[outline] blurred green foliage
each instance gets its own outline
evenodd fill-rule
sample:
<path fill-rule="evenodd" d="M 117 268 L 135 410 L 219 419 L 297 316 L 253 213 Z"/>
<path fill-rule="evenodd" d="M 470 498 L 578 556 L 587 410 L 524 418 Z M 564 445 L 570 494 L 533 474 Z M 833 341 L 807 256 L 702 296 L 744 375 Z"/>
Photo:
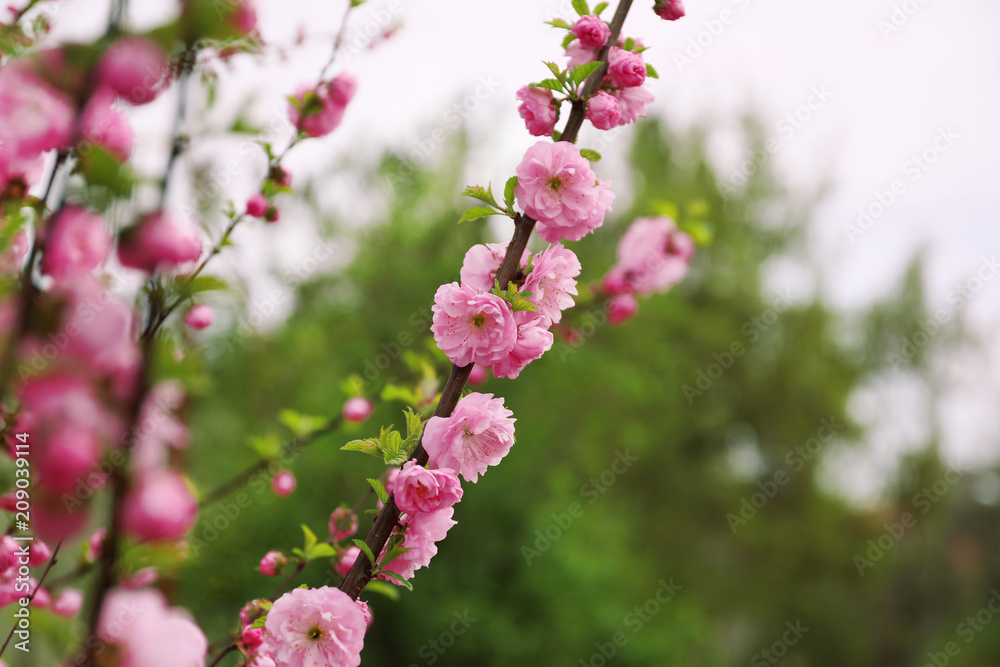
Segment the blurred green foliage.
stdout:
<path fill-rule="evenodd" d="M 1000 580 L 997 507 L 972 502 L 969 472 L 923 514 L 913 497 L 946 475 L 932 433 L 923 451 L 904 460 L 890 501 L 877 511 L 859 511 L 819 483 L 821 462 L 831 451 L 854 447 L 866 434 L 848 415 L 847 402 L 858 388 L 885 374 L 906 373 L 931 382 L 923 351 L 902 370 L 888 368 L 887 355 L 926 318 L 919 270 L 913 269 L 898 296 L 856 317 L 837 314 L 802 285 L 787 284 L 788 306 L 763 290 L 762 275 L 776 257 L 802 255 L 809 205 L 797 203 L 762 169 L 740 194 L 723 201 L 700 134 L 678 138 L 655 122 L 640 124 L 630 158 L 634 193 L 629 211 L 618 208 L 605 227 L 576 245 L 587 283 L 598 279 L 614 261 L 615 241 L 634 216 L 654 214 L 663 199 L 684 208 L 696 201 L 712 226 L 715 243 L 697 254 L 690 277 L 670 294 L 642 300 L 638 316 L 621 328 L 605 325 L 598 309 L 578 308 L 566 318 L 583 335 L 579 343 L 562 342 L 514 381 L 490 380 L 477 390 L 501 394 L 517 418 L 517 444 L 504 462 L 467 490 L 452 530 L 429 569 L 421 570 L 398 602 L 372 595 L 375 622 L 366 639 L 364 665 L 601 665 L 613 646 L 615 665 L 704 665 L 919 666 L 953 640 L 960 649 L 951 666 L 1000 663 L 1000 626 L 986 627 L 968 642 L 958 625 L 985 606 Z M 430 342 L 426 316 L 437 285 L 456 279 L 468 246 L 483 240 L 483 223 L 454 224 L 470 201 L 457 201 L 464 154 L 459 142 L 443 168 L 398 179 L 401 161 L 387 156 L 373 182 L 391 174 L 396 189 L 381 223 L 353 234 L 356 256 L 344 272 L 316 277 L 297 289 L 295 311 L 280 329 L 267 335 L 216 339 L 206 367 L 214 387 L 193 404 L 190 467 L 195 482 L 205 490 L 256 460 L 246 441 L 282 431 L 277 418 L 283 408 L 331 418 L 340 412 L 348 375 L 363 375 L 372 397 L 387 383 L 415 384 L 420 376 L 406 358 L 432 359 L 443 379 L 447 367 Z M 238 493 L 204 510 L 193 533 L 199 545 L 179 576 L 178 602 L 191 609 L 212 640 L 226 638 L 244 601 L 269 595 L 279 583 L 254 571 L 265 550 L 301 546 L 303 522 L 324 538 L 329 513 L 341 502 L 353 504 L 384 469 L 376 459 L 338 450 L 347 440 L 376 435 L 380 425 L 402 425 L 402 402 L 382 402 L 369 422 L 324 436 L 294 458 L 297 492 L 281 500 L 272 495 L 266 470 Z M 330 581 L 327 561 L 311 563 L 298 581 L 316 586 Z M 881 538 L 890 547 L 860 575 L 856 560 Z M 916 522 L 897 541 L 883 536 L 908 511 Z M 683 587 L 663 605 L 654 601 L 670 582 Z M 835 424 L 836 438 L 821 442 L 823 420 Z M 744 501 L 767 503 L 736 521 Z M 800 637 L 787 633 L 787 623 L 809 629 Z M 932 347 L 956 343 L 950 334 L 936 338 Z"/>

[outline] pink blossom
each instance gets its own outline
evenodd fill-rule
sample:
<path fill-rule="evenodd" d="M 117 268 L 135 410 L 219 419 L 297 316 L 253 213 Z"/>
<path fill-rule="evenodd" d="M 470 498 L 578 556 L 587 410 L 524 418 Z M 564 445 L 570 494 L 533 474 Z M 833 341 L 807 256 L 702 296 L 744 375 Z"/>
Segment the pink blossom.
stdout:
<path fill-rule="evenodd" d="M 230 24 L 241 33 L 248 34 L 254 30 L 257 24 L 257 14 L 252 0 L 228 0 L 231 4 L 235 5 L 232 12 L 229 17 Z"/>
<path fill-rule="evenodd" d="M 505 256 L 508 243 L 488 243 L 473 245 L 466 253 L 460 273 L 461 282 L 478 290 L 487 292 L 493 289 L 499 269 Z M 522 269 L 526 268 L 530 254 L 525 249 L 520 260 L 520 265 Z"/>
<path fill-rule="evenodd" d="M 581 17 L 572 27 L 571 32 L 577 37 L 582 48 L 590 50 L 595 50 L 603 47 L 611 35 L 611 30 L 605 21 L 596 15 L 587 15 Z"/>
<path fill-rule="evenodd" d="M 86 546 L 84 552 L 84 558 L 89 562 L 95 562 L 100 555 L 106 533 L 106 529 L 102 527 L 96 530 L 88 537 Z"/>
<path fill-rule="evenodd" d="M 133 132 L 126 118 L 113 107 L 114 95 L 109 89 L 102 89 L 95 93 L 91 98 L 81 119 L 81 133 L 84 139 L 103 148 L 121 161 L 127 160 L 131 152 L 133 143 Z"/>
<path fill-rule="evenodd" d="M 197 260 L 201 253 L 201 242 L 196 232 L 176 221 L 164 212 L 160 211 L 146 217 L 137 225 L 124 233 L 119 243 L 118 252 L 119 259 L 123 266 L 139 269 L 151 273 L 157 269 L 168 270 L 180 264 Z"/>
<path fill-rule="evenodd" d="M 600 226 L 614 198 L 609 181 L 599 181 L 586 160 L 575 146 L 567 142 L 552 143 L 541 141 L 529 148 L 516 170 L 518 178 L 515 195 L 523 211 L 537 221 L 537 233 L 543 240 L 554 243 L 563 239 L 577 241 Z"/>
<path fill-rule="evenodd" d="M 457 524 L 452 518 L 454 511 L 452 507 L 433 512 L 411 515 L 405 520 L 404 539 L 401 547 L 410 549 L 386 564 L 383 568 L 397 574 L 405 580 L 411 579 L 417 569 L 428 566 L 437 551 L 436 543 L 444 539 L 451 527 Z M 379 578 L 392 582 L 397 581 L 389 575 L 379 574 Z M 380 559 L 386 554 L 384 549 Z"/>
<path fill-rule="evenodd" d="M 40 587 L 38 581 L 33 578 L 29 578 L 29 589 L 34 592 L 31 601 L 31 606 L 40 609 L 46 609 L 50 607 L 51 603 L 51 597 L 48 591 L 44 587 Z"/>
<path fill-rule="evenodd" d="M 356 89 L 356 81 L 353 76 L 344 74 L 325 84 L 320 84 L 319 89 L 304 87 L 294 96 L 300 105 L 305 103 L 307 92 L 316 98 L 308 104 L 310 111 L 309 115 L 302 117 L 299 109 L 293 104 L 289 104 L 289 116 L 292 123 L 310 137 L 319 137 L 327 135 L 340 125 L 347 105 L 353 96 Z M 312 112 L 315 104 L 316 111 Z"/>
<path fill-rule="evenodd" d="M 247 627 L 242 629 L 241 636 L 241 641 L 245 648 L 252 652 L 262 646 L 265 640 L 264 628 L 253 628 Z"/>
<path fill-rule="evenodd" d="M 363 397 L 353 397 L 345 402 L 343 409 L 344 418 L 348 421 L 353 422 L 360 422 L 365 420 L 371 415 L 373 408 L 371 401 Z"/>
<path fill-rule="evenodd" d="M 488 467 L 498 464 L 514 444 L 514 420 L 512 411 L 505 408 L 503 398 L 494 398 L 493 394 L 471 393 L 459 400 L 450 418 L 432 417 L 427 422 L 423 436 L 423 444 L 428 453 L 430 468 L 449 468 L 458 472 L 465 480 L 475 483 Z"/>
<path fill-rule="evenodd" d="M 394 495 L 396 503 L 400 510 L 409 514 L 432 512 L 450 507 L 461 500 L 463 493 L 460 482 L 453 469 L 441 468 L 430 470 L 410 459 L 404 464 L 394 486 Z"/>
<path fill-rule="evenodd" d="M 532 267 L 524 282 L 523 289 L 531 293 L 530 302 L 535 305 L 539 314 L 543 319 L 546 328 L 561 321 L 561 312 L 575 304 L 572 295 L 578 294 L 576 277 L 580 275 L 582 267 L 576 255 L 572 251 L 557 243 L 532 257 Z"/>
<path fill-rule="evenodd" d="M 335 570 L 343 576 L 346 576 L 357 559 L 362 553 L 361 549 L 355 545 L 347 549 L 335 565 Z"/>
<path fill-rule="evenodd" d="M 359 599 L 355 601 L 355 602 L 361 610 L 364 616 L 366 624 L 366 628 L 370 628 L 373 621 L 373 615 L 368 604 L 364 601 Z"/>
<path fill-rule="evenodd" d="M 79 612 L 82 607 L 83 599 L 83 592 L 77 589 L 68 588 L 61 591 L 52 602 L 51 607 L 52 612 L 57 615 L 66 618 L 74 618 Z"/>
<path fill-rule="evenodd" d="M 281 573 L 288 560 L 282 553 L 275 551 L 268 551 L 260 561 L 259 566 L 260 573 L 266 576 L 273 577 Z"/>
<path fill-rule="evenodd" d="M 168 464 L 170 449 L 182 450 L 188 446 L 190 439 L 189 431 L 183 422 L 175 414 L 185 404 L 185 394 L 182 386 L 177 381 L 167 381 L 154 386 L 142 407 L 140 428 L 134 436 L 135 440 L 132 461 L 133 467 L 141 470 L 160 469 Z"/>
<path fill-rule="evenodd" d="M 613 325 L 620 325 L 635 315 L 638 309 L 638 304 L 635 296 L 629 293 L 614 295 L 609 302 L 608 311 L 608 321 Z"/>
<path fill-rule="evenodd" d="M 10 513 L 14 513 L 16 510 L 16 506 L 18 501 L 13 491 L 0 495 L 0 510 Z M 0 567 L 0 571 L 2 571 L 3 567 Z"/>
<path fill-rule="evenodd" d="M 66 145 L 69 141 L 75 117 L 74 109 L 69 99 L 46 83 L 26 66 L 16 61 L 0 68 L 0 142 L 9 160 L 32 160 L 44 152 Z"/>
<path fill-rule="evenodd" d="M 608 130 L 612 129 L 620 124 L 621 114 L 618 101 L 615 97 L 608 93 L 603 91 L 599 91 L 587 101 L 586 117 L 597 129 L 604 130 Z"/>
<path fill-rule="evenodd" d="M 137 589 L 144 588 L 153 584 L 158 578 L 158 573 L 155 567 L 150 566 L 141 569 L 136 572 L 122 581 L 121 587 L 127 589 Z"/>
<path fill-rule="evenodd" d="M 649 91 L 648 86 L 639 86 L 619 90 L 614 93 L 618 100 L 618 103 L 621 114 L 619 124 L 624 125 L 635 121 L 640 117 L 645 117 L 647 114 L 646 105 L 655 99 L 653 93 Z"/>
<path fill-rule="evenodd" d="M 553 335 L 548 330 L 549 325 L 546 319 L 536 313 L 528 311 L 520 311 L 515 314 L 518 324 L 517 342 L 508 356 L 504 359 L 494 364 L 492 370 L 495 377 L 515 379 L 530 362 L 539 358 L 550 349 L 553 343 Z"/>
<path fill-rule="evenodd" d="M 626 88 L 640 86 L 646 80 L 646 68 L 642 55 L 617 47 L 612 47 L 609 57 L 608 76 L 615 87 Z"/>
<path fill-rule="evenodd" d="M 113 241 L 105 228 L 103 218 L 98 214 L 79 207 L 70 205 L 63 208 L 52 220 L 47 235 L 44 254 L 41 263 L 42 273 L 57 279 L 71 278 L 90 273 L 99 267 L 107 257 Z"/>
<path fill-rule="evenodd" d="M 168 65 L 163 50 L 148 40 L 136 37 L 126 37 L 115 42 L 102 57 L 97 66 L 96 73 L 99 83 L 111 89 L 119 96 L 131 104 L 136 105 L 145 104 L 155 99 L 169 73 Z"/>
<path fill-rule="evenodd" d="M 488 376 L 489 368 L 476 363 L 469 375 L 468 382 L 472 385 L 479 385 L 485 382 Z"/>
<path fill-rule="evenodd" d="M 177 473 L 167 470 L 153 470 L 144 472 L 125 498 L 122 524 L 125 531 L 139 541 L 156 540 L 174 540 L 182 538 L 193 523 L 197 513 L 197 503 L 181 476 Z"/>
<path fill-rule="evenodd" d="M 280 497 L 284 497 L 290 495 L 294 490 L 296 486 L 296 479 L 293 473 L 287 470 L 283 470 L 276 475 L 272 481 L 272 488 L 275 494 Z"/>
<path fill-rule="evenodd" d="M 339 507 L 331 513 L 329 521 L 329 531 L 334 542 L 348 538 L 355 534 L 358 529 L 358 516 L 352 511 L 345 507 Z"/>
<path fill-rule="evenodd" d="M 551 90 L 525 86 L 518 90 L 516 96 L 519 101 L 518 111 L 521 118 L 525 121 L 526 127 L 530 134 L 534 136 L 552 136 L 554 127 L 558 119 L 558 108 L 554 102 Z"/>
<path fill-rule="evenodd" d="M 249 197 L 246 206 L 246 212 L 249 216 L 260 218 L 264 216 L 269 205 L 268 201 L 264 195 L 258 193 Z"/>
<path fill-rule="evenodd" d="M 30 245 L 27 233 L 23 230 L 18 230 L 13 236 L 7 249 L 0 257 L 0 273 L 11 275 L 17 275 L 21 271 Z M 0 175 L 0 181 L 2 181 L 2 175 Z"/>
<path fill-rule="evenodd" d="M 480 292 L 465 284 L 452 283 L 440 286 L 435 295 L 435 303 L 432 307 L 433 319 L 431 330 L 438 345 L 455 365 L 464 366 L 474 362 L 489 366 L 506 357 L 516 342 L 516 323 L 508 303 L 494 294 Z"/>
<path fill-rule="evenodd" d="M 213 311 L 208 305 L 195 305 L 187 312 L 184 318 L 184 323 L 189 327 L 196 330 L 200 330 L 210 326 L 213 320 Z"/>
<path fill-rule="evenodd" d="M 648 295 L 656 291 L 666 291 L 685 277 L 690 260 L 694 253 L 694 243 L 690 236 L 679 230 L 670 218 L 638 218 L 621 237 L 617 250 L 618 260 L 605 279 L 605 284 L 619 291 L 625 291 Z"/>
<path fill-rule="evenodd" d="M 6 534 L 0 537 L 0 575 L 3 575 L 16 568 L 19 564 L 17 554 L 21 546 L 14 540 L 12 536 Z"/>
<path fill-rule="evenodd" d="M 269 205 L 264 214 L 264 218 L 266 222 L 271 223 L 277 222 L 280 216 L 280 213 L 276 207 L 272 205 Z"/>
<path fill-rule="evenodd" d="M 44 541 L 36 539 L 31 544 L 29 548 L 29 566 L 35 568 L 45 564 L 52 557 L 52 550 Z"/>
<path fill-rule="evenodd" d="M 132 591 L 117 589 L 108 594 L 102 608 L 97 633 L 99 639 L 115 647 L 116 667 L 204 667 L 208 643 L 203 633 L 184 610 L 168 607 L 162 594 L 155 590 L 142 590 Z"/>
<path fill-rule="evenodd" d="M 568 59 L 567 67 L 572 68 L 596 60 L 597 54 L 596 50 L 586 49 L 581 45 L 579 40 L 573 40 L 565 50 L 565 55 Z"/>
<path fill-rule="evenodd" d="M 674 21 L 686 15 L 683 5 L 682 0 L 655 0 L 654 7 L 654 12 L 664 20 Z"/>
<path fill-rule="evenodd" d="M 351 597 L 336 588 L 323 587 L 316 589 L 293 589 L 279 598 L 269 612 L 265 626 L 268 646 L 275 662 L 283 667 L 321 667 L 327 665 L 341 667 L 358 667 L 367 624 L 364 614 Z"/>

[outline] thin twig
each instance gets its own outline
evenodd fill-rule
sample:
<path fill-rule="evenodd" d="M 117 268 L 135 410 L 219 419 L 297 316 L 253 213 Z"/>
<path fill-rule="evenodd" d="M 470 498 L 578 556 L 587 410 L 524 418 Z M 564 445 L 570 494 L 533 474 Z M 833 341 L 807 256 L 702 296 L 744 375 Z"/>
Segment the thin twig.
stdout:
<path fill-rule="evenodd" d="M 51 556 L 46 568 L 29 598 L 28 605 L 29 606 L 38 592 L 41 588 L 52 567 L 56 564 L 59 551 L 62 545 L 63 539 L 60 539 Z M 12 628 L 0 650 L 0 656 L 1 658 L 13 636 L 17 625 L 15 624 Z"/>

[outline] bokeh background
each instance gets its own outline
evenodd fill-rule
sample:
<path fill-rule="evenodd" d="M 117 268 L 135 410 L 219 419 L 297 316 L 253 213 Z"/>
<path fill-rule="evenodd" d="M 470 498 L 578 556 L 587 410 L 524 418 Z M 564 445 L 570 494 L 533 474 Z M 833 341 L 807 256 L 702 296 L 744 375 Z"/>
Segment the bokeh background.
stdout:
<path fill-rule="evenodd" d="M 584 131 L 580 144 L 600 150 L 599 175 L 612 180 L 619 199 L 604 228 L 574 246 L 584 264 L 583 282 L 598 280 L 614 261 L 615 241 L 630 221 L 671 201 L 683 213 L 706 205 L 713 243 L 699 249 L 688 279 L 668 295 L 646 299 L 634 320 L 615 328 L 584 306 L 568 316 L 583 338 L 561 343 L 514 381 L 490 380 L 477 390 L 501 394 L 517 416 L 518 443 L 502 464 L 469 489 L 435 561 L 395 600 L 372 595 L 375 618 L 363 656 L 365 665 L 771 665 L 982 666 L 1000 664 L 1000 443 L 998 439 L 998 231 L 994 200 L 1000 150 L 1000 44 L 994 39 L 1000 8 L 995 2 L 724 0 L 689 3 L 686 19 L 666 24 L 638 1 L 624 30 L 652 47 L 645 55 L 661 74 L 649 120 L 612 135 Z M 260 476 L 244 488 L 252 503 L 233 512 L 228 500 L 205 508 L 193 532 L 196 556 L 160 584 L 193 613 L 211 639 L 225 638 L 245 600 L 269 594 L 276 584 L 253 569 L 265 550 L 298 546 L 303 522 L 320 532 L 336 504 L 355 502 L 382 468 L 372 459 L 338 451 L 342 443 L 401 420 L 400 390 L 447 371 L 419 320 L 439 283 L 456 280 L 464 251 L 473 243 L 505 239 L 511 230 L 491 223 L 454 224 L 468 203 L 458 195 L 466 184 L 504 181 L 531 142 L 515 112 L 516 88 L 545 76 L 542 60 L 559 60 L 561 33 L 542 21 L 572 15 L 568 2 L 370 1 L 352 13 L 336 68 L 356 74 L 360 90 L 337 133 L 296 149 L 288 161 L 302 194 L 284 198 L 280 224 L 243 228 L 214 268 L 233 288 L 212 302 L 223 321 L 206 332 L 186 371 L 192 439 L 188 462 L 192 481 L 204 491 L 255 462 L 254 440 L 291 437 L 277 417 L 285 409 L 321 416 L 337 415 L 356 374 L 380 406 L 368 423 L 319 438 L 289 464 L 300 482 L 292 497 L 277 499 Z M 316 79 L 345 10 L 342 2 L 258 0 L 264 53 L 207 64 L 188 127 L 195 140 L 172 205 L 217 231 L 225 199 L 242 202 L 265 171 L 263 154 L 243 150 L 259 131 L 278 144 L 291 135 L 283 96 Z M 157 173 L 167 141 L 172 101 L 167 97 L 135 111 L 137 167 Z M 94 36 L 103 29 L 107 2 L 58 2 L 53 39 Z M 169 3 L 134 2 L 127 22 L 150 28 L 176 11 Z M 300 579 L 312 586 L 329 580 L 324 563 L 314 563 Z M 370 39 L 398 27 L 388 41 Z"/>

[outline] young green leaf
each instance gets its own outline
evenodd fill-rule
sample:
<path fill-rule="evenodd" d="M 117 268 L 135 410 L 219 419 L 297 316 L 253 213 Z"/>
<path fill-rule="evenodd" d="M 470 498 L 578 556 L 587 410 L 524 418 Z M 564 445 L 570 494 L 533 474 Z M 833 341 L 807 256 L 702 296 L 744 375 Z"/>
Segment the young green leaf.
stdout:
<path fill-rule="evenodd" d="M 647 63 L 646 66 L 647 77 L 655 79 L 660 79 L 657 71 L 652 65 Z"/>
<path fill-rule="evenodd" d="M 584 16 L 590 14 L 590 11 L 588 6 L 586 0 L 572 0 L 572 7 L 580 16 Z"/>
<path fill-rule="evenodd" d="M 370 438 L 351 441 L 340 448 L 342 451 L 357 451 L 374 456 L 378 457 L 382 456 L 379 446 L 379 441 L 375 438 Z"/>
<path fill-rule="evenodd" d="M 380 580 L 372 580 L 367 585 L 364 590 L 382 595 L 396 602 L 400 597 L 397 587 Z"/>
<path fill-rule="evenodd" d="M 485 189 L 478 185 L 476 186 L 469 186 L 463 191 L 463 195 L 478 199 L 489 205 L 496 207 L 497 205 L 490 184 L 489 189 Z"/>
<path fill-rule="evenodd" d="M 469 209 L 460 217 L 459 223 L 476 220 L 486 216 L 503 214 L 491 207 L 476 206 Z"/>
<path fill-rule="evenodd" d="M 252 624 L 251 623 L 250 629 L 263 628 L 266 622 L 266 615 L 256 618 Z"/>
<path fill-rule="evenodd" d="M 601 160 L 601 155 L 596 151 L 589 149 L 581 149 L 580 152 L 581 156 L 590 161 L 595 162 Z"/>
<path fill-rule="evenodd" d="M 599 16 L 608 6 L 610 4 L 607 2 L 601 2 L 594 7 L 593 13 Z"/>
<path fill-rule="evenodd" d="M 359 539 L 355 538 L 352 541 L 355 545 L 359 547 L 369 560 L 369 561 L 374 567 L 375 561 L 374 556 L 370 548 L 364 540 Z"/>
<path fill-rule="evenodd" d="M 367 478 L 366 480 L 375 492 L 379 499 L 384 503 L 388 501 L 388 493 L 380 481 L 373 478 Z"/>
<path fill-rule="evenodd" d="M 562 48 L 564 49 L 568 48 L 570 44 L 577 37 L 572 32 L 568 32 L 564 38 L 562 42 Z"/>
<path fill-rule="evenodd" d="M 558 92 L 562 92 L 563 88 L 562 83 L 556 79 L 548 78 L 550 79 L 545 79 L 537 83 L 530 84 L 531 87 L 549 89 Z"/>
<path fill-rule="evenodd" d="M 578 85 L 588 78 L 592 74 L 603 64 L 599 61 L 595 61 L 576 66 L 571 70 L 570 77 L 573 82 Z"/>
<path fill-rule="evenodd" d="M 635 39 L 630 37 L 625 40 L 625 42 L 623 46 L 624 50 L 628 51 L 632 51 L 636 44 Z"/>
<path fill-rule="evenodd" d="M 413 589 L 412 584 L 402 578 L 402 576 L 394 572 L 387 570 L 380 570 L 379 573 L 386 575 L 399 582 L 399 585 L 404 586 L 407 590 L 412 591 Z"/>
<path fill-rule="evenodd" d="M 317 539 L 315 535 L 307 525 L 303 524 L 301 525 L 305 538 L 304 553 L 308 554 L 312 548 L 316 545 Z"/>
<path fill-rule="evenodd" d="M 331 545 L 325 542 L 316 544 L 306 555 L 306 559 L 310 561 L 325 558 L 331 558 L 336 556 L 336 549 Z"/>
<path fill-rule="evenodd" d="M 570 29 L 573 27 L 564 20 L 560 18 L 553 19 L 555 20 L 544 22 L 547 24 L 557 28 Z"/>
<path fill-rule="evenodd" d="M 513 211 L 515 197 L 514 196 L 514 192 L 518 182 L 518 176 L 512 176 L 506 183 L 504 191 L 504 201 L 509 211 Z"/>

